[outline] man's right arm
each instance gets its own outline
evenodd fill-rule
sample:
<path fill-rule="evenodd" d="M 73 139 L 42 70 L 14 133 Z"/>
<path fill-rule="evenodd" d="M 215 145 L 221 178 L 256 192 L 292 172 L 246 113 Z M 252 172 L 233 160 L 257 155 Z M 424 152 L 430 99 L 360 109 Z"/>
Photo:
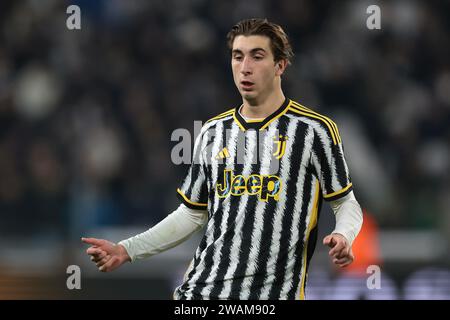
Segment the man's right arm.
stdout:
<path fill-rule="evenodd" d="M 103 239 L 89 238 L 82 238 L 82 241 L 92 246 L 87 249 L 87 254 L 91 255 L 91 260 L 96 264 L 100 271 L 105 272 L 113 271 L 126 262 L 146 258 L 169 249 L 185 241 L 193 234 L 202 228 L 207 223 L 207 211 L 191 209 L 182 204 L 178 208 L 155 226 L 144 232 L 115 244 L 109 241 Z"/>
<path fill-rule="evenodd" d="M 207 210 L 197 210 L 186 207 L 183 203 L 177 209 L 156 225 L 148 230 L 140 234 L 119 242 L 118 244 L 123 246 L 126 250 L 132 262 L 136 260 L 147 258 L 154 255 L 172 248 L 185 241 L 202 228 L 207 222 Z"/>

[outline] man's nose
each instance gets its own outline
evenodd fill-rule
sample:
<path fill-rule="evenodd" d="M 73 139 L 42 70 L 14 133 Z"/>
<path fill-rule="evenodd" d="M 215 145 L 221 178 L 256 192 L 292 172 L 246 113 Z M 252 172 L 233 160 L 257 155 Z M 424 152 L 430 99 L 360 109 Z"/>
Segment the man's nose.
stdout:
<path fill-rule="evenodd" d="M 251 62 L 249 58 L 250 57 L 244 57 L 244 58 L 241 65 L 241 72 L 242 74 L 247 75 L 252 73 L 252 67 Z"/>

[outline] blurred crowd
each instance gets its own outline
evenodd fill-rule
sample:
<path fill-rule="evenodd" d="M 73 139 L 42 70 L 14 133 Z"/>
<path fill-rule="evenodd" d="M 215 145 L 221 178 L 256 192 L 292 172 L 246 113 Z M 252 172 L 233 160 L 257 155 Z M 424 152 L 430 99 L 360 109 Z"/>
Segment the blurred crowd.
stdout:
<path fill-rule="evenodd" d="M 0 236 L 34 236 L 78 239 L 85 230 L 103 226 L 153 225 L 178 206 L 175 192 L 188 166 L 172 164 L 171 150 L 177 142 L 171 140 L 171 133 L 179 127 L 193 131 L 193 120 L 206 120 L 239 104 L 240 97 L 233 83 L 225 37 L 232 25 L 246 17 L 266 17 L 284 27 L 297 54 L 282 81 L 287 96 L 336 120 L 343 139 L 357 198 L 375 217 L 382 228 L 435 229 L 450 235 L 450 57 L 450 3 L 441 1 L 322 1 L 154 0 L 0 1 Z M 81 30 L 68 30 L 66 7 L 75 3 L 81 8 Z M 381 7 L 381 30 L 368 30 L 366 9 L 372 3 Z"/>

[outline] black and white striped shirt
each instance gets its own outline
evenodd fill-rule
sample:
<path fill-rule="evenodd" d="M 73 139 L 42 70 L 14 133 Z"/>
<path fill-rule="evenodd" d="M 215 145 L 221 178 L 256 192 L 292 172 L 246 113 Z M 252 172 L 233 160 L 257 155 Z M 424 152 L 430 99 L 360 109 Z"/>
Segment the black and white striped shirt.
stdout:
<path fill-rule="evenodd" d="M 194 160 L 182 185 L 177 191 L 180 199 L 190 208 L 207 209 L 209 218 L 204 236 L 186 273 L 184 283 L 175 290 L 175 299 L 303 299 L 304 295 L 308 265 L 314 251 L 317 238 L 317 222 L 322 200 L 335 200 L 351 192 L 352 186 L 337 126 L 333 121 L 287 98 L 282 106 L 270 116 L 261 121 L 245 121 L 236 108 L 223 113 L 205 123 L 194 147 Z"/>

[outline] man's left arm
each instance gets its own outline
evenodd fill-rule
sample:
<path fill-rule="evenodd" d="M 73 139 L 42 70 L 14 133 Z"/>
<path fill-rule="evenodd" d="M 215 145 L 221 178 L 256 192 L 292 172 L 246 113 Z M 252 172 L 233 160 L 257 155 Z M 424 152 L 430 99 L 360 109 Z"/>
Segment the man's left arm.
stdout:
<path fill-rule="evenodd" d="M 330 201 L 330 204 L 336 217 L 336 225 L 334 231 L 329 235 L 324 238 L 323 243 L 331 248 L 329 254 L 332 258 L 333 262 L 340 267 L 344 267 L 352 263 L 354 259 L 354 256 L 351 248 L 354 240 L 358 234 L 361 228 L 363 220 L 362 210 L 353 193 L 353 190 L 350 193 L 336 200 Z"/>

